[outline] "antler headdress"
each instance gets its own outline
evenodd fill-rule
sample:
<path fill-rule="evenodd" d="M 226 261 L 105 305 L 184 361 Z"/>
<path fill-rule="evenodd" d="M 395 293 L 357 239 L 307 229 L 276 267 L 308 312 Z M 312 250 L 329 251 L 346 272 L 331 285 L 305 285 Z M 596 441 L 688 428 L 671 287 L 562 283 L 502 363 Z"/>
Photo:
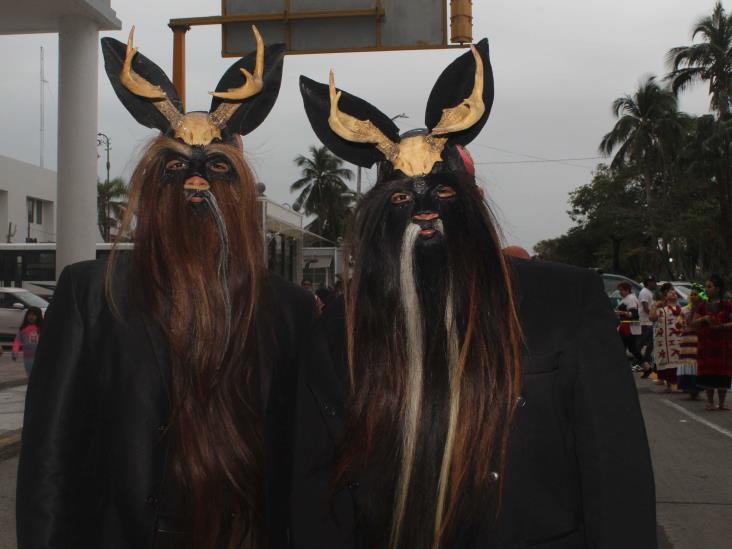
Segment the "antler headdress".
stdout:
<path fill-rule="evenodd" d="M 331 70 L 329 87 L 302 76 L 300 83 L 306 111 L 314 130 L 323 143 L 337 155 L 357 165 L 369 167 L 378 162 L 386 160 L 396 169 L 411 177 L 428 174 L 437 162 L 443 160 L 443 152 L 447 146 L 466 145 L 480 132 L 488 117 L 493 99 L 493 82 L 487 40 L 483 39 L 446 68 L 436 82 L 428 101 L 425 119 L 427 131 L 419 135 L 399 136 L 398 129 L 390 119 L 369 103 L 335 87 L 333 72 Z"/>
<path fill-rule="evenodd" d="M 182 104 L 174 87 L 163 71 L 154 63 L 139 53 L 133 45 L 134 27 L 132 28 L 126 45 L 112 38 L 101 39 L 107 74 L 119 98 L 137 121 L 148 127 L 155 128 L 190 145 L 206 145 L 217 139 L 222 140 L 229 134 L 247 134 L 262 122 L 273 106 L 279 91 L 285 47 L 281 44 L 265 47 L 257 28 L 252 26 L 258 48 L 255 52 L 239 60 L 227 70 L 217 86 L 209 112 L 183 112 Z"/>

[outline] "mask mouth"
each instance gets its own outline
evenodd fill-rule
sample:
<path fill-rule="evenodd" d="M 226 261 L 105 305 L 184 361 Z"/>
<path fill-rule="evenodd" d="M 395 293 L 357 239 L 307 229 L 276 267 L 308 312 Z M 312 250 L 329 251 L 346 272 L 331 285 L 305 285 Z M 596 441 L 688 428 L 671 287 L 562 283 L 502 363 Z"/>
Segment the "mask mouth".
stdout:
<path fill-rule="evenodd" d="M 412 223 L 416 225 L 420 228 L 419 235 L 419 239 L 430 239 L 434 237 L 442 232 L 442 221 L 438 218 L 430 220 L 413 220 Z"/>
<path fill-rule="evenodd" d="M 209 195 L 209 191 L 205 190 L 190 190 L 188 189 L 183 192 L 185 192 L 185 196 L 187 203 L 196 206 L 200 205 L 206 202 Z"/>

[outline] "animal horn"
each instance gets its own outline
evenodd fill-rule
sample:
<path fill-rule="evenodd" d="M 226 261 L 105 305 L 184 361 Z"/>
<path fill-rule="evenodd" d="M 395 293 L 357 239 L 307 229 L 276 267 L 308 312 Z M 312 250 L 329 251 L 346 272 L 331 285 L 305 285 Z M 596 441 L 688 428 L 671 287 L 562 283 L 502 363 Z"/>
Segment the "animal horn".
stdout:
<path fill-rule="evenodd" d="M 374 144 L 378 150 L 382 152 L 389 161 L 393 163 L 398 155 L 398 145 L 385 136 L 370 120 L 360 120 L 339 110 L 338 105 L 341 95 L 341 91 L 336 91 L 333 72 L 331 69 L 329 79 L 330 111 L 328 122 L 330 128 L 339 136 L 351 142 Z"/>
<path fill-rule="evenodd" d="M 133 45 L 135 26 L 132 26 L 128 38 L 125 58 L 120 76 L 120 81 L 124 87 L 134 94 L 138 96 L 150 99 L 152 103 L 171 124 L 175 128 L 183 116 L 172 103 L 165 92 L 160 86 L 154 85 L 138 74 L 132 68 L 132 61 L 138 51 Z"/>
<path fill-rule="evenodd" d="M 252 29 L 257 45 L 254 75 L 242 67 L 240 70 L 244 77 L 245 81 L 242 86 L 235 88 L 231 88 L 224 92 L 208 92 L 211 95 L 231 102 L 222 102 L 215 111 L 210 114 L 209 117 L 213 124 L 219 128 L 223 128 L 234 113 L 239 107 L 242 101 L 261 92 L 263 88 L 264 60 L 264 45 L 263 40 L 257 28 L 253 24 Z"/>
<path fill-rule="evenodd" d="M 485 112 L 485 105 L 483 99 L 483 92 L 484 70 L 482 58 L 476 48 L 471 44 L 471 49 L 476 63 L 474 86 L 470 96 L 464 99 L 461 103 L 454 107 L 444 109 L 441 117 L 437 125 L 431 130 L 431 135 L 439 135 L 458 132 L 471 127 L 482 117 Z"/>

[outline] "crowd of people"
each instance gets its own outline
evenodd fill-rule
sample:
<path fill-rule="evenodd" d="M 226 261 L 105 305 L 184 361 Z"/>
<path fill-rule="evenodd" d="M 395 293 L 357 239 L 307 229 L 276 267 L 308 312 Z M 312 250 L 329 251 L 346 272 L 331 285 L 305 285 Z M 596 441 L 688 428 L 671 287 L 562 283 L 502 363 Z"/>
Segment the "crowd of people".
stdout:
<path fill-rule="evenodd" d="M 691 289 L 686 306 L 680 306 L 678 293 L 671 282 L 658 285 L 652 276 L 645 278 L 643 289 L 635 296 L 629 283 L 623 281 L 617 286 L 622 298 L 615 312 L 620 322 L 618 331 L 628 354 L 635 364 L 634 369 L 642 372 L 641 377 L 646 379 L 655 371 L 657 382 L 664 385 L 667 392 L 678 391 L 686 392 L 691 400 L 697 400 L 703 391 L 706 395 L 706 411 L 727 411 L 726 397 L 732 381 L 732 301 L 726 298 L 724 280 L 714 273 L 706 282 L 703 289 Z"/>

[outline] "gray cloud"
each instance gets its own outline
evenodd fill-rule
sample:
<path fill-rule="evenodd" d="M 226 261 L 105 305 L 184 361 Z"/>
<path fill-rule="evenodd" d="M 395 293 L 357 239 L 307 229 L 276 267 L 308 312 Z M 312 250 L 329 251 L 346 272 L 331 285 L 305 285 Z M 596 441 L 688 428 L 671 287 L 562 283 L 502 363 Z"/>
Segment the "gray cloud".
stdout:
<path fill-rule="evenodd" d="M 616 97 L 632 92 L 646 73 L 665 74 L 664 55 L 673 46 L 689 44 L 692 22 L 711 11 L 714 0 L 578 0 L 492 1 L 474 1 L 474 39 L 489 37 L 496 84 L 496 98 L 489 123 L 470 147 L 481 178 L 501 221 L 507 242 L 531 248 L 540 239 L 558 236 L 572 224 L 566 214 L 568 192 L 589 181 L 596 160 L 570 162 L 585 168 L 556 163 L 486 164 L 530 159 L 496 149 L 546 158 L 580 158 L 597 156 L 598 142 L 613 124 L 609 106 Z M 422 126 L 426 99 L 438 74 L 460 51 L 436 51 L 287 56 L 281 94 L 269 119 L 245 139 L 245 148 L 259 179 L 267 184 L 267 195 L 280 202 L 293 202 L 288 185 L 299 176 L 291 159 L 318 143 L 303 112 L 296 79 L 302 74 L 326 82 L 329 68 L 334 68 L 338 85 L 374 103 L 386 114 L 406 113 L 410 118 L 396 121 L 403 130 Z M 56 167 L 57 35 L 0 36 L 3 76 L 0 80 L 0 114 L 5 126 L 0 138 L 0 154 L 37 164 L 39 160 L 39 47 L 46 47 L 46 167 Z M 142 52 L 171 74 L 172 34 L 166 25 L 170 18 L 218 14 L 220 1 L 170 0 L 116 2 L 112 4 L 123 24 L 122 32 L 102 33 L 124 41 L 131 24 L 137 25 L 136 42 Z M 139 151 L 154 132 L 138 125 L 120 104 L 107 80 L 99 55 L 99 129 L 112 139 L 112 176 L 128 177 Z M 220 58 L 221 34 L 217 27 L 195 27 L 187 35 L 187 108 L 208 110 L 210 91 L 233 60 Z M 691 113 L 705 113 L 709 103 L 702 86 L 682 96 L 681 107 Z M 365 182 L 373 181 L 373 174 L 366 171 Z M 99 173 L 102 178 L 105 166 L 100 158 Z"/>

